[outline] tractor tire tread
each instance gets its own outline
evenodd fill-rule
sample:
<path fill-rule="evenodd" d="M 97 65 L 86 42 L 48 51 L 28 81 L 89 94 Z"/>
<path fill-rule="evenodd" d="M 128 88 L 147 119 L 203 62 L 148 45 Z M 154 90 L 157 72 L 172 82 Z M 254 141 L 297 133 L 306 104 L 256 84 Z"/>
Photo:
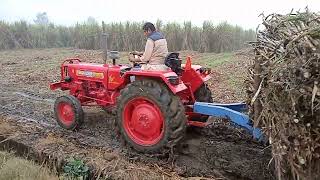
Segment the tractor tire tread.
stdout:
<path fill-rule="evenodd" d="M 77 129 L 83 124 L 84 120 L 84 114 L 80 101 L 75 97 L 71 95 L 65 95 L 57 98 L 54 104 L 54 114 L 56 118 L 58 124 L 65 129 L 70 130 L 75 130 Z M 60 121 L 58 116 L 57 109 L 56 111 L 58 104 L 61 102 L 67 102 L 71 104 L 72 105 L 75 116 L 75 119 L 73 123 L 69 126 L 67 126 Z"/>
<path fill-rule="evenodd" d="M 208 88 L 207 84 L 204 83 L 204 84 L 199 87 L 196 91 L 194 95 L 194 96 L 196 100 L 196 101 L 201 102 L 213 103 L 212 93 L 210 89 Z M 210 116 L 204 115 L 200 117 L 200 121 L 203 122 L 207 122 L 207 121 L 209 117 Z"/>
<path fill-rule="evenodd" d="M 122 142 L 138 151 L 145 153 L 165 153 L 171 151 L 181 140 L 185 135 L 187 124 L 184 107 L 179 97 L 175 96 L 170 90 L 168 90 L 167 86 L 161 82 L 155 80 L 147 79 L 140 80 L 136 80 L 120 91 L 120 95 L 117 100 L 118 107 L 117 118 L 115 121 L 115 125 L 118 136 L 119 135 Z M 140 95 L 149 98 L 156 102 L 160 109 L 164 115 L 165 123 L 165 131 L 162 139 L 157 144 L 150 146 L 142 146 L 135 143 L 126 135 L 124 130 L 121 125 L 122 121 L 122 112 L 125 104 L 127 100 L 131 97 Z"/>

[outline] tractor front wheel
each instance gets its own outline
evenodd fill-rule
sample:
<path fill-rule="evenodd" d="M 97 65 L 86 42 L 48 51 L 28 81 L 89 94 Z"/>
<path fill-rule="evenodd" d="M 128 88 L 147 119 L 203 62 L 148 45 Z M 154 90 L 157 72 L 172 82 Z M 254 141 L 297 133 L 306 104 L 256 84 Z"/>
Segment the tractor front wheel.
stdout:
<path fill-rule="evenodd" d="M 120 134 L 128 145 L 141 152 L 153 153 L 156 152 L 163 152 L 172 148 L 184 137 L 187 123 L 186 120 L 184 107 L 179 97 L 175 96 L 172 92 L 168 90 L 165 84 L 149 79 L 145 79 L 143 80 L 137 80 L 130 84 L 122 90 L 117 103 L 118 107 L 117 116 L 117 128 Z"/>
<path fill-rule="evenodd" d="M 65 95 L 67 96 L 62 96 L 56 99 L 54 106 L 54 113 L 57 121 L 60 126 L 64 128 L 69 130 L 73 130 L 77 128 L 83 123 L 84 117 L 83 108 L 82 110 L 81 104 L 78 99 L 73 96 L 69 95 Z"/>

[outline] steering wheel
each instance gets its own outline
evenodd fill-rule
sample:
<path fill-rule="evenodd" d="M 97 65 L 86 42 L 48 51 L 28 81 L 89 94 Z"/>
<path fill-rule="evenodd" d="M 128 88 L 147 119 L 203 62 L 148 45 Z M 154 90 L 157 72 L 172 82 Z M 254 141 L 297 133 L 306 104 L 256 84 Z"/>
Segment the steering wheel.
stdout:
<path fill-rule="evenodd" d="M 68 58 L 64 60 L 63 63 L 63 64 L 68 63 L 73 64 L 74 62 L 78 62 L 78 63 L 82 61 L 78 58 Z"/>

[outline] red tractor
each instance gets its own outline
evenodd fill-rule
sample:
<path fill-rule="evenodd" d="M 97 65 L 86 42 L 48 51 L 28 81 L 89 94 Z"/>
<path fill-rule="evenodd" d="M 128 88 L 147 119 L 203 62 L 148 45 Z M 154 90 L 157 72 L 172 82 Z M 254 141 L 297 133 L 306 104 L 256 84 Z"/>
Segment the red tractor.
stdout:
<path fill-rule="evenodd" d="M 205 102 L 212 102 L 211 93 L 205 83 L 210 77 L 209 75 L 211 70 L 197 65 L 191 65 L 191 60 L 188 56 L 185 66 L 181 64 L 181 60 L 178 53 L 172 53 L 167 56 L 165 63 L 168 67 L 168 71 L 153 71 L 141 70 L 137 64 L 132 67 L 125 65 L 115 64 L 120 55 L 115 51 L 110 53 L 113 64 L 105 64 L 83 63 L 79 58 L 66 59 L 61 66 L 61 81 L 50 85 L 51 89 L 69 90 L 70 95 L 62 96 L 56 99 L 54 107 L 55 116 L 59 125 L 66 129 L 72 130 L 77 128 L 83 123 L 84 117 L 82 106 L 99 106 L 105 109 L 115 109 L 117 116 L 116 123 L 117 129 L 126 142 L 135 149 L 142 152 L 158 152 L 175 146 L 184 136 L 187 125 L 203 127 L 209 116 L 193 113 L 192 106 L 196 101 Z"/>

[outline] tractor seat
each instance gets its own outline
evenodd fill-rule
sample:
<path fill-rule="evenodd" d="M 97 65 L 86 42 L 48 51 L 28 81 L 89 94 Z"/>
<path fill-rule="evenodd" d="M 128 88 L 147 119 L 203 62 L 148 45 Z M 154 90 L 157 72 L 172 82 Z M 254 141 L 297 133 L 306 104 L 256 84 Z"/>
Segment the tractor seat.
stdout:
<path fill-rule="evenodd" d="M 178 75 L 181 75 L 182 71 L 181 63 L 181 59 L 179 57 L 179 53 L 175 52 L 171 52 L 173 53 L 169 53 L 165 59 L 165 65 L 170 68 L 172 68 L 170 69 Z"/>

